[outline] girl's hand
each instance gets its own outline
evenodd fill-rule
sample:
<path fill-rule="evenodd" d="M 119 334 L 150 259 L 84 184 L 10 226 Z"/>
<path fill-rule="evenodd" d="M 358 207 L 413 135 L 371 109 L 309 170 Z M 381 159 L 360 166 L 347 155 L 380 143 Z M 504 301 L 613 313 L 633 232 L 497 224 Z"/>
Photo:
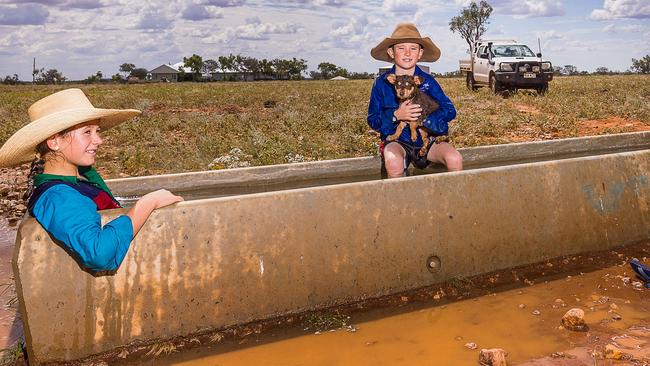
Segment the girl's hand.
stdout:
<path fill-rule="evenodd" d="M 184 201 L 185 200 L 181 197 L 173 194 L 167 190 L 161 189 L 156 191 L 148 193 L 141 198 L 143 200 L 151 201 L 154 209 L 158 209 L 178 202 Z"/>
<path fill-rule="evenodd" d="M 422 110 L 419 104 L 411 104 L 411 100 L 407 100 L 401 104 L 398 109 L 394 113 L 395 117 L 400 121 L 416 121 L 421 114 Z"/>

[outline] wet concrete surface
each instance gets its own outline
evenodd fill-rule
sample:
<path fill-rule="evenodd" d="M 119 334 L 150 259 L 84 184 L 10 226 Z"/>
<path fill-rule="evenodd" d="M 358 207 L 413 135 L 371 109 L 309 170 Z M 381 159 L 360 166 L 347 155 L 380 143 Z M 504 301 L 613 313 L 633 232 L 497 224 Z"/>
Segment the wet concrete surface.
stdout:
<path fill-rule="evenodd" d="M 592 255 L 567 257 L 520 269 L 501 272 L 382 299 L 382 305 L 365 303 L 352 307 L 336 309 L 337 314 L 351 314 L 350 318 L 332 329 L 315 329 L 308 316 L 289 318 L 284 326 L 267 328 L 254 326 L 223 336 L 218 334 L 211 339 L 212 344 L 199 344 L 206 340 L 189 339 L 180 353 L 173 344 L 161 343 L 148 350 L 150 359 L 126 360 L 123 364 L 177 365 L 477 365 L 481 348 L 503 348 L 508 354 L 508 364 L 529 366 L 548 365 L 650 365 L 650 291 L 641 287 L 627 263 L 632 256 L 647 262 L 650 258 L 650 241 L 618 251 L 610 251 Z M 571 308 L 584 309 L 588 332 L 569 331 L 561 326 L 561 318 Z M 620 351 L 619 360 L 607 359 L 606 347 L 615 347 Z"/>
<path fill-rule="evenodd" d="M 0 218 L 0 349 L 7 349 L 11 348 L 21 339 L 23 334 L 22 325 L 19 314 L 12 269 L 12 259 L 17 226 L 10 226 L 5 218 Z"/>

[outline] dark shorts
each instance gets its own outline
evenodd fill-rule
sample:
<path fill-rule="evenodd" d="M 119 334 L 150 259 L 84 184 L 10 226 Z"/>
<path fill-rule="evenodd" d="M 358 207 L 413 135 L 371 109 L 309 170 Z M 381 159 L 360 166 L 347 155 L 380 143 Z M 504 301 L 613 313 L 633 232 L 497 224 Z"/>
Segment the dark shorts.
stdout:
<path fill-rule="evenodd" d="M 397 143 L 404 148 L 405 152 L 406 152 L 404 162 L 404 171 L 408 168 L 409 164 L 413 163 L 414 167 L 421 169 L 425 169 L 430 162 L 426 159 L 430 150 L 435 143 L 449 142 L 448 136 L 439 136 L 435 138 L 431 138 L 426 150 L 426 155 L 425 153 L 423 157 L 419 156 L 419 152 L 420 148 L 405 142 L 399 140 L 395 141 L 391 141 Z M 387 141 L 382 141 L 380 145 L 380 153 L 382 157 L 382 164 L 383 162 L 383 156 L 384 148 L 391 142 Z"/>
<path fill-rule="evenodd" d="M 422 156 L 419 156 L 419 152 L 421 148 L 407 143 L 399 140 L 394 141 L 404 148 L 405 152 L 406 152 L 404 160 L 404 169 L 405 171 L 412 162 L 413 166 L 419 169 L 424 169 L 428 166 L 429 162 L 427 159 L 428 154 L 431 148 L 435 142 L 435 139 L 431 139 L 426 149 L 426 153 Z"/>

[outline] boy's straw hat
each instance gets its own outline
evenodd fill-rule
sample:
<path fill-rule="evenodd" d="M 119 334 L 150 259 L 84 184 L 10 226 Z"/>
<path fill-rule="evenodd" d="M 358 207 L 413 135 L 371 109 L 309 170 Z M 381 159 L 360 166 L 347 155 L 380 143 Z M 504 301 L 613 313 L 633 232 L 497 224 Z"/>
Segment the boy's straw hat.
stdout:
<path fill-rule="evenodd" d="M 371 56 L 376 59 L 381 61 L 394 62 L 387 53 L 387 49 L 398 43 L 416 43 L 421 45 L 423 49 L 423 54 L 420 61 L 427 62 L 434 62 L 438 60 L 441 54 L 440 50 L 432 41 L 429 37 L 422 38 L 416 26 L 412 23 L 399 23 L 389 38 L 385 38 L 384 40 L 371 50 Z"/>
<path fill-rule="evenodd" d="M 37 101 L 29 107 L 28 112 L 31 122 L 23 127 L 10 137 L 0 149 L 0 167 L 10 167 L 31 161 L 36 157 L 36 146 L 52 136 L 78 124 L 94 120 L 99 120 L 98 125 L 105 130 L 140 114 L 138 110 L 130 109 L 124 110 L 95 108 L 81 89 L 68 89 L 53 94 Z"/>

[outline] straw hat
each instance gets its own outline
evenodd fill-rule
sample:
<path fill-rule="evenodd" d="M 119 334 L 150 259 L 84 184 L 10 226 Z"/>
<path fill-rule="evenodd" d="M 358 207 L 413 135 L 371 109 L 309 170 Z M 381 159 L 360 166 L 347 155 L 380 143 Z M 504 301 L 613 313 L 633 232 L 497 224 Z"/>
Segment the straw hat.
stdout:
<path fill-rule="evenodd" d="M 441 54 L 440 50 L 432 41 L 429 37 L 422 38 L 416 26 L 412 23 L 399 23 L 389 38 L 385 38 L 384 40 L 371 50 L 371 56 L 376 59 L 381 61 L 394 62 L 387 53 L 387 49 L 398 43 L 416 43 L 421 45 L 423 49 L 423 54 L 420 61 L 427 62 L 434 62 L 438 60 Z"/>
<path fill-rule="evenodd" d="M 0 167 L 10 167 L 31 161 L 35 158 L 37 146 L 51 136 L 82 123 L 98 119 L 100 127 L 105 130 L 140 114 L 138 110 L 130 109 L 124 110 L 95 108 L 81 89 L 68 89 L 53 94 L 37 101 L 29 107 L 28 112 L 31 122 L 23 127 L 10 137 L 0 149 Z"/>

